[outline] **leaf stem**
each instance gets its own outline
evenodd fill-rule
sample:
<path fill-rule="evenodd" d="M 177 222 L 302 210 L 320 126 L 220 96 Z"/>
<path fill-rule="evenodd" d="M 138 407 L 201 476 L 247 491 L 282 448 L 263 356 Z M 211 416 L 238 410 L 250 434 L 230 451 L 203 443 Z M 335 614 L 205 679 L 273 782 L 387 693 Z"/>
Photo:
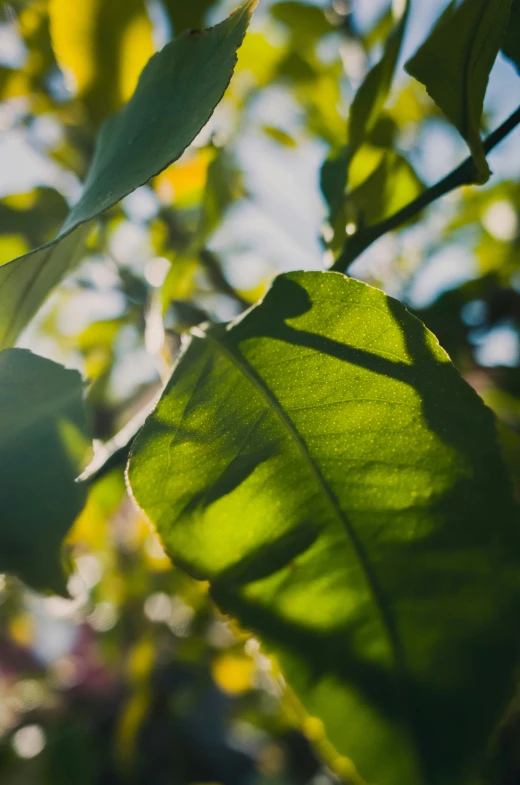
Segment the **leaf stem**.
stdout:
<path fill-rule="evenodd" d="M 355 259 L 373 243 L 386 233 L 395 229 L 412 218 L 423 209 L 441 197 L 463 185 L 469 185 L 475 183 L 476 169 L 473 159 L 470 155 L 461 164 L 445 177 L 426 190 L 410 203 L 386 219 L 372 226 L 366 228 L 347 238 L 344 248 L 340 256 L 330 269 L 334 271 L 346 272 Z M 483 144 L 486 154 L 501 142 L 520 122 L 520 107 L 518 107 L 507 119 L 484 140 Z"/>

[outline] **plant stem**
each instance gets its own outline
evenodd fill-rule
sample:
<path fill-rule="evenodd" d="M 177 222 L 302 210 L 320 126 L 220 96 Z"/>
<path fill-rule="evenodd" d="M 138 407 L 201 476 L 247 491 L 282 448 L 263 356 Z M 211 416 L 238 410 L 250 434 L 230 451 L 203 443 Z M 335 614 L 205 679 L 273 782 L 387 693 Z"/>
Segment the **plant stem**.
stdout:
<path fill-rule="evenodd" d="M 335 271 L 346 271 L 358 256 L 366 250 L 369 246 L 386 233 L 395 229 L 412 218 L 423 209 L 441 197 L 463 185 L 469 185 L 475 182 L 476 171 L 473 159 L 470 155 L 466 160 L 445 177 L 426 190 L 410 203 L 386 219 L 374 225 L 361 230 L 347 239 L 342 253 L 330 270 Z M 483 145 L 487 154 L 504 139 L 520 122 L 520 106 L 503 123 L 484 140 Z"/>

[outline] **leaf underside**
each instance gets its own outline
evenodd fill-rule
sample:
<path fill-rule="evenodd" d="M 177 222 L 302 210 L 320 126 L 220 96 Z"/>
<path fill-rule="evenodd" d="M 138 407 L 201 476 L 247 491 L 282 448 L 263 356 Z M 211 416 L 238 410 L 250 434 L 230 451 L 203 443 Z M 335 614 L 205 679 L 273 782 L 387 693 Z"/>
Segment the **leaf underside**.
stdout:
<path fill-rule="evenodd" d="M 384 785 L 473 783 L 493 727 L 510 696 L 518 642 L 518 555 L 517 514 L 496 442 L 492 416 L 471 388 L 464 382 L 430 332 L 399 303 L 375 289 L 336 273 L 294 273 L 278 277 L 262 302 L 232 324 L 194 333 L 159 403 L 135 443 L 127 476 L 136 501 L 155 525 L 171 558 L 197 578 L 209 580 L 216 603 L 262 640 L 308 713 L 319 717 L 338 752 L 352 761 L 363 780 Z"/>

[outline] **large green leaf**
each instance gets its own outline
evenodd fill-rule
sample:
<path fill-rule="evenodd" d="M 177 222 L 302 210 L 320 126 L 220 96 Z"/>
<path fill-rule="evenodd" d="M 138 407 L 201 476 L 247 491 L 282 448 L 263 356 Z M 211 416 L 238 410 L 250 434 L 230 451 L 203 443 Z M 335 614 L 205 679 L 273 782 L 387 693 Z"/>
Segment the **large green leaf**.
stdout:
<path fill-rule="evenodd" d="M 151 58 L 143 71 L 132 99 L 119 113 L 107 120 L 100 131 L 93 160 L 81 199 L 70 213 L 58 237 L 51 243 L 0 267 L 0 346 L 10 345 L 37 310 L 51 290 L 74 265 L 82 249 L 87 223 L 177 159 L 205 125 L 222 96 L 231 78 L 237 57 L 236 53 L 244 37 L 250 17 L 257 0 L 246 0 L 229 19 L 211 29 L 195 33 L 185 33 Z"/>
<path fill-rule="evenodd" d="M 135 499 L 156 526 L 170 556 L 194 576 L 211 582 L 215 602 L 260 637 L 308 712 L 322 719 L 329 738 L 342 755 L 352 760 L 362 778 L 373 785 L 472 784 L 489 736 L 511 693 L 518 638 L 518 544 L 517 514 L 496 442 L 492 416 L 472 389 L 463 381 L 431 333 L 399 303 L 375 289 L 337 273 L 310 272 L 280 275 L 262 302 L 233 323 L 194 332 L 157 407 L 137 439 L 129 465 L 129 480 Z"/>
<path fill-rule="evenodd" d="M 485 184 L 490 175 L 480 134 L 480 129 L 484 100 L 490 72 L 501 46 L 508 19 L 512 0 L 464 0 L 460 5 L 452 0 L 429 36 L 406 66 L 409 73 L 425 85 L 429 94 L 456 127 L 467 142 L 474 159 L 476 170 L 476 182 Z"/>
<path fill-rule="evenodd" d="M 0 508 L 1 512 L 0 535 L 0 571 L 14 573 L 34 588 L 65 592 L 65 582 L 60 553 L 62 540 L 82 508 L 85 498 L 85 489 L 74 481 L 81 469 L 89 434 L 83 402 L 83 388 L 80 374 L 66 369 L 55 363 L 21 349 L 8 349 L 0 352 Z"/>

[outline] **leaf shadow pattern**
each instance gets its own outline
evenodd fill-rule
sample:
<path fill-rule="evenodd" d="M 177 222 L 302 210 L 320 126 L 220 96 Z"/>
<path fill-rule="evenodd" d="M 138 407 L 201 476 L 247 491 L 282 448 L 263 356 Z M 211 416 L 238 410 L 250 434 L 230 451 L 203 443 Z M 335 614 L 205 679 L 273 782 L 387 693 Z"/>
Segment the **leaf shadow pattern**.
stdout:
<path fill-rule="evenodd" d="M 210 582 L 216 603 L 264 641 L 308 710 L 320 715 L 340 752 L 354 758 L 368 749 L 354 718 L 347 718 L 350 730 L 343 730 L 344 708 L 338 724 L 325 703 L 316 707 L 315 696 L 335 693 L 351 707 L 369 707 L 359 724 L 362 730 L 376 713 L 385 743 L 395 734 L 415 751 L 421 775 L 404 779 L 430 785 L 475 781 L 475 769 L 495 723 L 512 693 L 514 667 L 519 655 L 518 519 L 498 451 L 492 417 L 419 322 L 400 304 L 337 273 L 296 273 L 278 277 L 262 303 L 231 324 L 196 332 L 141 440 L 150 470 L 166 476 L 178 461 L 180 479 L 148 488 L 149 479 L 134 469 L 138 502 L 152 512 L 175 562 L 196 577 Z M 370 425 L 366 449 L 355 453 L 364 431 L 351 428 L 335 462 L 327 456 L 350 408 L 314 429 L 307 426 L 319 394 L 303 416 L 290 407 L 308 387 L 307 361 L 314 384 L 337 384 L 340 403 L 363 400 L 384 410 Z M 381 455 L 376 429 L 392 425 L 396 411 L 387 395 L 372 397 L 377 378 L 387 376 L 413 414 L 397 422 L 398 429 L 412 423 L 397 452 L 392 449 L 393 430 Z M 395 507 L 373 502 L 374 479 L 401 482 Z M 405 471 L 423 455 L 428 462 L 420 476 L 426 491 L 413 501 Z M 327 323 L 355 304 L 368 308 L 337 325 Z M 432 436 L 434 446 L 416 450 L 415 440 Z M 362 505 L 351 501 L 358 482 L 363 486 Z M 378 782 L 385 763 L 379 761 L 370 781 Z M 443 465 L 442 482 L 435 486 L 438 456 Z M 373 313 L 376 319 L 364 330 L 365 313 Z M 319 608 L 323 598 L 333 601 L 325 614 Z M 269 482 L 266 505 L 256 503 Z M 352 466 L 360 478 L 348 483 Z M 285 358 L 297 363 L 284 370 Z M 307 481 L 311 492 L 301 493 Z"/>
<path fill-rule="evenodd" d="M 519 546 L 518 510 L 512 504 L 509 485 L 496 454 L 498 450 L 492 413 L 482 407 L 483 422 L 476 430 L 471 416 L 461 416 L 460 428 L 453 429 L 453 406 L 474 413 L 476 394 L 469 385 L 462 385 L 458 372 L 448 359 L 435 354 L 424 326 L 399 303 L 387 297 L 391 318 L 400 328 L 411 362 L 395 360 L 288 324 L 314 307 L 308 292 L 296 280 L 281 275 L 266 297 L 271 319 L 266 320 L 260 308 L 249 313 L 248 317 L 234 326 L 234 351 L 240 353 L 241 342 L 260 337 L 303 347 L 402 382 L 418 392 L 423 419 L 431 432 L 473 466 L 474 476 L 458 478 L 450 488 L 431 502 L 430 515 L 437 522 L 430 534 L 395 545 L 385 544 L 383 556 L 378 559 L 379 597 L 397 649 L 397 678 L 408 705 L 396 713 L 395 676 L 356 655 L 350 643 L 354 632 L 350 624 L 319 636 L 314 630 L 296 624 L 245 598 L 242 588 L 295 559 L 294 548 L 283 557 L 284 543 L 275 544 L 276 555 L 264 547 L 219 577 L 211 590 L 217 602 L 280 651 L 301 652 L 314 664 L 314 680 L 333 672 L 342 683 L 353 685 L 393 723 L 397 716 L 410 723 L 425 768 L 451 780 L 455 767 L 468 765 L 475 756 L 475 739 L 489 737 L 489 709 L 496 712 L 496 702 L 504 704 L 513 692 L 511 674 L 519 654 L 519 638 L 504 630 L 504 618 L 493 619 L 489 612 L 496 600 L 511 624 L 520 610 L 518 591 L 505 598 L 502 586 L 493 587 L 493 574 L 517 570 Z M 463 591 L 465 584 L 472 589 L 464 631 L 458 630 L 453 645 L 449 639 L 438 646 L 438 668 L 457 671 L 461 699 L 454 702 L 453 693 L 443 694 L 443 683 L 414 676 L 414 630 L 402 624 L 396 613 L 395 596 L 427 604 L 432 592 L 432 580 L 440 583 L 435 588 L 441 605 Z M 488 510 L 474 504 L 475 476 L 483 494 L 495 502 L 496 521 L 490 523 Z M 489 684 L 482 682 L 482 675 L 497 668 L 497 658 L 501 663 L 501 674 Z M 476 712 L 471 734 L 464 738 L 466 712 Z M 441 761 L 436 726 L 442 713 L 444 728 Z M 489 632 L 488 641 L 482 639 L 479 604 Z M 460 525 L 454 520 L 453 510 L 469 511 Z M 446 611 L 446 637 L 453 633 L 453 620 Z M 442 614 L 435 610 L 430 623 L 442 625 Z M 415 619 L 424 634 L 430 619 Z M 449 398 L 452 389 L 458 390 L 457 401 Z M 452 707 L 449 716 L 445 713 L 448 702 Z M 426 576 L 420 575 L 426 563 Z M 458 661 L 455 669 L 449 661 Z"/>

